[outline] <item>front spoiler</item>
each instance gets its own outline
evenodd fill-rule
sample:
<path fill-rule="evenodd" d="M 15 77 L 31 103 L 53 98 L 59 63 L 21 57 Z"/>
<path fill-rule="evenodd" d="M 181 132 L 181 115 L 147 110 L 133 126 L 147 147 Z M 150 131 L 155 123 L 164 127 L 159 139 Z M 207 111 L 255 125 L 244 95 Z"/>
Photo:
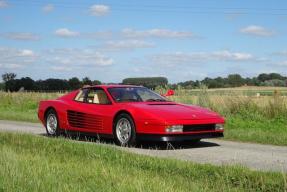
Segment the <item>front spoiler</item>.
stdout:
<path fill-rule="evenodd" d="M 165 135 L 147 134 L 138 134 L 137 137 L 140 140 L 159 141 L 169 142 L 174 141 L 184 141 L 197 139 L 212 138 L 224 137 L 224 134 L 221 132 L 214 132 L 212 133 L 206 133 L 183 135 Z"/>

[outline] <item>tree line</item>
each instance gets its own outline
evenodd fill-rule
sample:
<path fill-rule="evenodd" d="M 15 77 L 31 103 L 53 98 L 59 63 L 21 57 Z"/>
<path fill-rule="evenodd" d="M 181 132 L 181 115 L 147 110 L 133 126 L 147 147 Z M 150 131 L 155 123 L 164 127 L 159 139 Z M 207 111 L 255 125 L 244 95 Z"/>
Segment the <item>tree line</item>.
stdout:
<path fill-rule="evenodd" d="M 209 88 L 223 88 L 238 87 L 246 85 L 249 86 L 272 86 L 287 87 L 287 77 L 277 73 L 271 73 L 267 74 L 263 73 L 255 77 L 250 78 L 250 77 L 245 78 L 238 74 L 231 74 L 226 77 L 221 77 L 211 78 L 207 77 L 200 81 L 199 80 L 193 81 L 191 80 L 172 84 L 168 84 L 168 79 L 164 77 L 155 77 L 145 78 L 147 77 L 139 78 L 128 78 L 124 79 L 122 83 L 125 84 L 142 85 L 152 89 L 158 86 L 164 86 L 168 85 L 168 87 L 172 89 L 176 89 L 180 87 L 187 89 L 200 88 L 203 84 Z"/>
<path fill-rule="evenodd" d="M 18 79 L 16 79 L 16 74 L 14 73 L 6 73 L 2 75 L 2 79 L 4 83 L 4 84 L 0 85 L 0 89 L 13 92 L 21 90 L 34 91 L 58 91 L 73 90 L 78 89 L 85 85 L 97 85 L 102 83 L 98 80 L 93 80 L 93 82 L 90 78 L 86 77 L 81 80 L 76 77 L 73 77 L 67 80 L 65 79 L 57 79 L 51 78 L 44 80 L 39 80 L 35 81 L 29 77 L 25 77 Z"/>
<path fill-rule="evenodd" d="M 210 78 L 207 77 L 200 81 L 189 81 L 181 82 L 174 84 L 171 85 L 172 88 L 176 88 L 180 86 L 184 88 L 197 88 L 203 85 L 207 86 L 209 88 L 223 88 L 238 87 L 246 85 L 249 86 L 273 86 L 286 87 L 287 85 L 287 77 L 279 74 L 277 73 L 273 73 L 265 74 L 267 73 L 262 73 L 255 77 L 250 78 L 250 77 L 245 78 L 238 74 L 231 74 L 226 77 L 222 77 Z"/>
<path fill-rule="evenodd" d="M 141 85 L 153 89 L 159 86 L 168 86 L 169 88 L 176 89 L 180 87 L 188 89 L 197 88 L 201 87 L 201 85 L 205 85 L 209 88 L 222 88 L 237 87 L 245 85 L 252 86 L 276 86 L 287 87 L 287 77 L 277 73 L 263 73 L 255 77 L 250 78 L 250 77 L 245 78 L 238 74 L 231 74 L 226 77 L 206 78 L 200 81 L 199 80 L 193 81 L 192 80 L 173 84 L 168 84 L 168 79 L 165 77 L 150 77 L 128 78 L 124 79 L 120 84 Z M 75 77 L 68 79 L 55 79 L 51 78 L 44 80 L 39 80 L 35 81 L 29 77 L 24 77 L 16 80 L 16 74 L 12 73 L 6 73 L 2 75 L 2 77 L 4 83 L 0 83 L 0 90 L 11 91 L 11 92 L 16 91 L 22 90 L 35 91 L 57 91 L 74 90 L 79 88 L 85 85 L 97 85 L 102 83 L 98 80 L 91 80 L 90 78 L 86 77 L 81 80 Z"/>

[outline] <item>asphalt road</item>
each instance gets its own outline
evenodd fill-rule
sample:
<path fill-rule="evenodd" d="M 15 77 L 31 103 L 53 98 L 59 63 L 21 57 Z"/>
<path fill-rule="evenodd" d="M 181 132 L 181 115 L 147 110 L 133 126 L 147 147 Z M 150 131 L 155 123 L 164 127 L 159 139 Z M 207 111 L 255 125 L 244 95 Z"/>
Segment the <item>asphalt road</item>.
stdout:
<path fill-rule="evenodd" d="M 222 165 L 237 164 L 245 166 L 255 170 L 268 171 L 274 171 L 287 172 L 287 147 L 267 145 L 244 143 L 228 141 L 224 141 L 215 139 L 206 139 L 196 145 L 191 145 L 187 143 L 168 144 L 148 143 L 142 143 L 141 147 L 135 148 L 121 148 L 121 149 L 140 154 L 152 156 L 156 156 L 166 158 L 171 158 L 201 163 L 208 163 L 216 165 Z M 22 132 L 41 135 L 45 135 L 45 130 L 42 124 L 7 121 L 0 120 L 0 131 Z"/>

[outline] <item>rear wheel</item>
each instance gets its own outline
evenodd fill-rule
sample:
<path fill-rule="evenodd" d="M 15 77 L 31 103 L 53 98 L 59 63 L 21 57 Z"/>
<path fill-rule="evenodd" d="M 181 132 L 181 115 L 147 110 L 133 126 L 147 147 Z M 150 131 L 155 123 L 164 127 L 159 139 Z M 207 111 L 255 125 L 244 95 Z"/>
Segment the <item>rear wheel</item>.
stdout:
<path fill-rule="evenodd" d="M 51 109 L 47 112 L 46 117 L 46 131 L 48 136 L 58 136 L 60 132 L 59 127 L 59 123 L 56 111 L 53 109 Z"/>
<path fill-rule="evenodd" d="M 134 146 L 136 143 L 136 138 L 135 125 L 131 116 L 125 113 L 121 113 L 123 114 L 118 115 L 115 121 L 114 126 L 114 132 L 115 140 L 118 145 L 125 146 Z"/>

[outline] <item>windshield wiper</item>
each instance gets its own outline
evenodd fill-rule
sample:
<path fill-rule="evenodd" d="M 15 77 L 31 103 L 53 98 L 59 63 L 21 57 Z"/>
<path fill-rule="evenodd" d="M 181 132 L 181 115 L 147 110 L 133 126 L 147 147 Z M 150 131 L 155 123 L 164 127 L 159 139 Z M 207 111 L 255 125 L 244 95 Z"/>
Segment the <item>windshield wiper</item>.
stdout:
<path fill-rule="evenodd" d="M 137 99 L 129 98 L 127 99 L 119 100 L 119 102 L 129 102 L 130 101 L 135 102 L 139 102 L 139 100 Z"/>

